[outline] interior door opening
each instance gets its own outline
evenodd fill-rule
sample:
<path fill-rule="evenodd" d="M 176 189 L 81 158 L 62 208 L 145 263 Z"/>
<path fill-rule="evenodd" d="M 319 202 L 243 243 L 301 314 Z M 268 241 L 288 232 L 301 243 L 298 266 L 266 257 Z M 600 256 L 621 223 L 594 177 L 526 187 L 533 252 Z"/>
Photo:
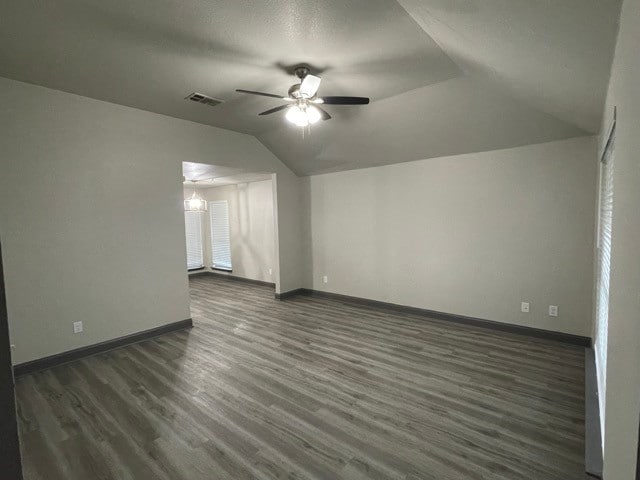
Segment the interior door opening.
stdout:
<path fill-rule="evenodd" d="M 186 269 L 188 275 L 226 275 L 239 279 L 275 285 L 278 273 L 276 249 L 277 244 L 274 184 L 273 174 L 265 172 L 251 172 L 228 167 L 183 162 L 183 189 L 184 197 Z"/>

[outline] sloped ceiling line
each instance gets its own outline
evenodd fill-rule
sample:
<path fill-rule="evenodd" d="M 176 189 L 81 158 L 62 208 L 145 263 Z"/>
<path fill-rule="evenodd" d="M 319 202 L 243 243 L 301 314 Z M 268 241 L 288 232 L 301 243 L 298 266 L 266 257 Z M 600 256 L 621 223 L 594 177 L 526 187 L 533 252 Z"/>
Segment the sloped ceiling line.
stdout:
<path fill-rule="evenodd" d="M 620 0 L 330 0 L 276 0 L 254 3 L 251 9 L 234 0 L 109 0 L 61 0 L 54 2 L 0 0 L 0 76 L 252 135 L 295 172 L 302 175 L 533 144 L 594 133 L 599 126 L 616 35 Z M 327 107 L 334 118 L 316 127 L 305 140 L 277 114 L 261 118 L 256 114 L 278 104 L 268 99 L 237 94 L 234 89 L 243 88 L 285 93 L 294 80 L 285 68 L 301 62 L 322 66 L 322 94 L 371 96 L 371 105 L 360 107 Z M 226 101 L 210 108 L 183 99 L 194 90 Z"/>

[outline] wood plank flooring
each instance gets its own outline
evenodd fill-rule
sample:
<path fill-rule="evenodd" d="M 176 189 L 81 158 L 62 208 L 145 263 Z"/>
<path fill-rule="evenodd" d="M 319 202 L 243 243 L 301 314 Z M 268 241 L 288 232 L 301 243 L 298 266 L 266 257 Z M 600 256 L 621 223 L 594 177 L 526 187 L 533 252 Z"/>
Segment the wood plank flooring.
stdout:
<path fill-rule="evenodd" d="M 589 478 L 583 474 L 584 428 L 584 348 L 448 323 L 367 307 L 349 305 L 336 300 L 302 297 L 277 302 L 270 288 L 208 277 L 190 279 L 194 327 L 18 379 L 17 388 L 21 439 L 26 480 L 149 479 L 185 480 L 296 479 L 424 479 L 568 480 Z"/>

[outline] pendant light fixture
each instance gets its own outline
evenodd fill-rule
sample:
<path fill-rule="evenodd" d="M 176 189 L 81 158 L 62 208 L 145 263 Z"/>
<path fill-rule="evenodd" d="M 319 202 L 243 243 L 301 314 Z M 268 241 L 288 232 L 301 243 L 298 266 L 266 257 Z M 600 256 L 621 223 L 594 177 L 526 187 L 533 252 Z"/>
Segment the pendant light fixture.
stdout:
<path fill-rule="evenodd" d="M 184 199 L 184 207 L 185 211 L 192 212 L 207 212 L 207 204 L 206 200 L 197 193 L 196 186 L 197 181 L 192 179 L 193 187 L 193 192 L 192 196 L 188 199 Z"/>

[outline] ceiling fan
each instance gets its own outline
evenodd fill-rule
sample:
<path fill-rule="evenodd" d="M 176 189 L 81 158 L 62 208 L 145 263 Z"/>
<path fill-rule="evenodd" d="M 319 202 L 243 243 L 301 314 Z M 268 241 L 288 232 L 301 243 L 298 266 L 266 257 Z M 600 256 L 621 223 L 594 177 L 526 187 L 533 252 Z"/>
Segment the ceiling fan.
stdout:
<path fill-rule="evenodd" d="M 260 116 L 269 115 L 280 111 L 287 110 L 286 116 L 287 120 L 301 127 L 306 127 L 321 120 L 328 120 L 332 118 L 327 111 L 317 105 L 323 104 L 328 105 L 365 105 L 370 103 L 369 98 L 363 97 L 341 96 L 330 96 L 318 97 L 317 94 L 321 81 L 320 77 L 312 75 L 308 67 L 300 66 L 295 68 L 294 73 L 302 81 L 291 86 L 287 96 L 241 89 L 236 89 L 237 92 L 281 99 L 289 103 L 259 113 Z"/>

